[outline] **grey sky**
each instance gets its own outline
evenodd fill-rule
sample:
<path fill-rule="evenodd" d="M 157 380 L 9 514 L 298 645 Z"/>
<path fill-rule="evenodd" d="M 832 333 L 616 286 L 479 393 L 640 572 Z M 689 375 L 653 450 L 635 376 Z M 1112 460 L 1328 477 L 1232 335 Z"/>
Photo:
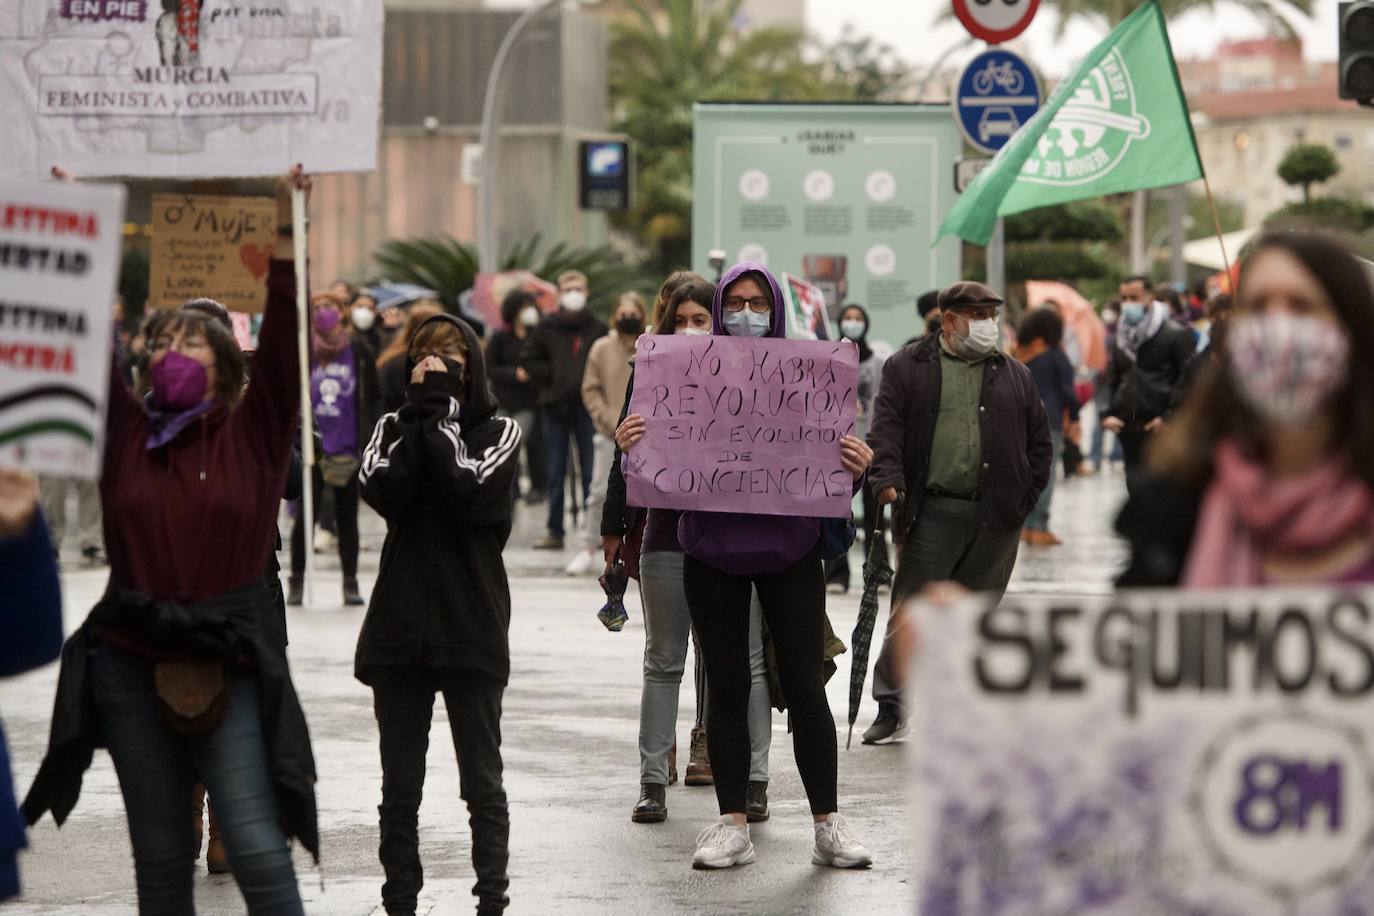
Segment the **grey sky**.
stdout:
<path fill-rule="evenodd" d="M 917 65 L 931 63 L 949 44 L 966 35 L 958 23 L 934 26 L 937 13 L 946 8 L 951 0 L 806 0 L 807 27 L 827 40 L 838 36 L 847 20 L 860 32 L 878 36 L 894 46 L 906 61 Z M 1209 55 L 1220 41 L 1233 37 L 1255 37 L 1264 34 L 1261 26 L 1240 1 L 1219 3 L 1216 13 L 1192 13 L 1171 24 L 1170 31 L 1176 56 L 1182 59 Z M 1062 44 L 1055 39 L 1055 16 L 1043 9 L 1027 31 L 1016 42 L 1041 72 L 1051 76 L 1063 76 L 1105 33 L 1105 29 L 1079 24 L 1073 26 Z M 1318 14 L 1310 21 L 1295 24 L 1304 38 L 1307 58 L 1313 60 L 1335 60 L 1337 45 L 1337 0 L 1317 0 Z M 970 58 L 975 53 L 972 49 L 962 59 Z"/>

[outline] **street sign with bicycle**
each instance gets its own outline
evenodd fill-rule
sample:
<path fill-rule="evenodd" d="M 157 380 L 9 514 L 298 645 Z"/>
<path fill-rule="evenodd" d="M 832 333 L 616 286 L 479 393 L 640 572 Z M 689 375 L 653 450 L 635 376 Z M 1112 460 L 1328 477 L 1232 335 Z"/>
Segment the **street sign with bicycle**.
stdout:
<path fill-rule="evenodd" d="M 1041 0 L 954 0 L 953 7 L 956 16 L 970 34 L 990 44 L 999 44 L 1015 38 L 1027 28 L 1037 12 Z"/>
<path fill-rule="evenodd" d="M 994 154 L 1003 147 L 1016 131 L 1036 114 L 1041 104 L 1040 81 L 1029 64 L 1016 53 L 993 47 L 973 59 L 960 76 L 953 108 L 956 120 L 969 143 L 982 152 Z"/>

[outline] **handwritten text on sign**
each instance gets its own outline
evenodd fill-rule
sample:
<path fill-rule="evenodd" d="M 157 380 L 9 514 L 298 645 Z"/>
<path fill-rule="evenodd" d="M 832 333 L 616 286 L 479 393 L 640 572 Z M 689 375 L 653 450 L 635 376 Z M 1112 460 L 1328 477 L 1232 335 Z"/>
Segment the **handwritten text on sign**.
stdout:
<path fill-rule="evenodd" d="M 157 308 L 177 308 L 189 298 L 206 297 L 216 299 L 232 311 L 259 313 L 265 307 L 267 273 L 276 243 L 276 204 L 272 198 L 171 194 L 154 194 L 152 216 L 153 233 L 150 262 L 149 304 Z"/>
<path fill-rule="evenodd" d="M 112 350 L 111 305 L 115 293 L 126 192 L 122 186 L 0 179 L 0 467 L 28 469 L 95 480 L 100 456 Z"/>
<path fill-rule="evenodd" d="M 853 491 L 853 476 L 840 462 L 840 439 L 854 429 L 858 350 L 849 342 L 645 335 L 639 339 L 630 412 L 646 418 L 646 435 L 629 453 L 626 472 L 629 501 L 637 506 L 760 514 L 848 517 Z"/>

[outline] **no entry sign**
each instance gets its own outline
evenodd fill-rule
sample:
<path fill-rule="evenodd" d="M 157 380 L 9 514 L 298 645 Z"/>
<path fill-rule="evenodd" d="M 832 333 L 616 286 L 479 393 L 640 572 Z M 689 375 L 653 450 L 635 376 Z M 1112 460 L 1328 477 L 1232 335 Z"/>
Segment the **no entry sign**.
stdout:
<path fill-rule="evenodd" d="M 1019 35 L 1029 26 L 1040 4 L 1040 0 L 953 0 L 954 13 L 970 34 L 991 44 L 997 44 L 1008 41 Z"/>

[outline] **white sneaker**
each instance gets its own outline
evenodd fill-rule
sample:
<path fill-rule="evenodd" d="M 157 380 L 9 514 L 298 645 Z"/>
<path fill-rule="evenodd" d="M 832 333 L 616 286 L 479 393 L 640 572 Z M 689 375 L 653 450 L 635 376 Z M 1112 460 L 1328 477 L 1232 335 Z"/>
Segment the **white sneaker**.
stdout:
<path fill-rule="evenodd" d="M 812 860 L 813 864 L 842 868 L 867 868 L 872 862 L 872 857 L 868 850 L 861 844 L 849 829 L 844 817 L 836 813 L 831 813 L 826 821 L 814 824 L 815 842 Z"/>
<path fill-rule="evenodd" d="M 697 869 L 717 869 L 752 863 L 755 859 L 755 853 L 747 825 L 736 825 L 731 817 L 727 815 L 700 833 L 697 840 L 697 848 L 693 857 L 693 867 Z"/>
<path fill-rule="evenodd" d="M 564 570 L 566 576 L 586 576 L 594 573 L 595 555 L 593 549 L 585 549 L 575 554 Z"/>

